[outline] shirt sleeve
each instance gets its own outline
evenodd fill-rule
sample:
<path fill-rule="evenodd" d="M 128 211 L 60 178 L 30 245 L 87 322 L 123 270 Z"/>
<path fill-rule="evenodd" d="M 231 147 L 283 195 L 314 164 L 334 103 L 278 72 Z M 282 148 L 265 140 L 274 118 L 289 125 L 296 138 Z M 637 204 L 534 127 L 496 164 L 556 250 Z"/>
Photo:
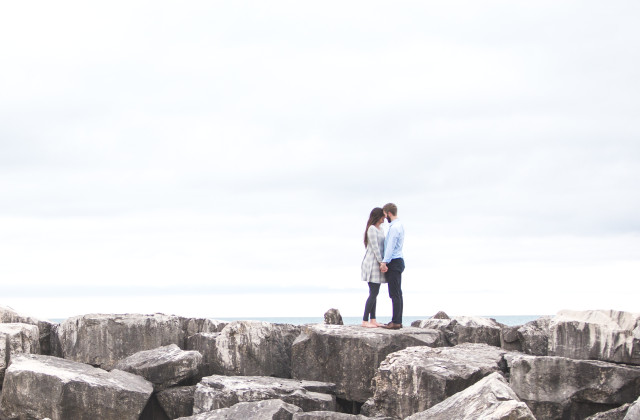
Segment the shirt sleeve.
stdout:
<path fill-rule="evenodd" d="M 375 257 L 377 262 L 379 263 L 382 261 L 382 257 L 380 253 L 378 243 L 378 239 L 375 231 L 376 227 L 372 225 L 373 226 L 370 226 L 367 232 L 368 243 L 372 248 Z"/>
<path fill-rule="evenodd" d="M 393 252 L 398 239 L 398 231 L 392 226 L 389 230 L 385 243 L 384 255 L 383 262 L 388 263 L 391 261 Z"/>

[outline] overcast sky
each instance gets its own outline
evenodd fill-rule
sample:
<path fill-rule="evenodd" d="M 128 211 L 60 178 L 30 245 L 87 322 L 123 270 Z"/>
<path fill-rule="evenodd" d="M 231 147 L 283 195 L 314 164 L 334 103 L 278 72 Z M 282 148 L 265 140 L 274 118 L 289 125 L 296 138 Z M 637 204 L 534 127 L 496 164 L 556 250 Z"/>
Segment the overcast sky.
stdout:
<path fill-rule="evenodd" d="M 39 317 L 58 318 L 87 313 L 158 312 L 215 317 L 320 316 L 333 306 L 347 316 L 361 316 L 368 291 L 360 276 L 364 229 L 371 208 L 396 202 L 405 230 L 404 315 L 431 315 L 441 309 L 452 315 L 552 314 L 561 309 L 616 309 L 640 312 L 640 77 L 640 5 L 635 1 L 487 1 L 366 1 L 102 2 L 4 2 L 0 7 L 0 303 Z M 378 317 L 392 314 L 386 286 L 378 298 Z"/>

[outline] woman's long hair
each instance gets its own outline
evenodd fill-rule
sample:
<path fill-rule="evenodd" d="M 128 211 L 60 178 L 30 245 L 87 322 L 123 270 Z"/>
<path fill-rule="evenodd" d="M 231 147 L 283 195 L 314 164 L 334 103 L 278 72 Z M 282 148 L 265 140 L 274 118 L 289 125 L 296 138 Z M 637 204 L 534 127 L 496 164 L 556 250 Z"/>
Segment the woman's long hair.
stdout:
<path fill-rule="evenodd" d="M 366 227 L 364 235 L 364 244 L 366 248 L 368 244 L 368 237 L 367 233 L 368 231 L 370 226 L 375 225 L 384 215 L 383 209 L 378 207 L 376 207 L 371 211 Z"/>

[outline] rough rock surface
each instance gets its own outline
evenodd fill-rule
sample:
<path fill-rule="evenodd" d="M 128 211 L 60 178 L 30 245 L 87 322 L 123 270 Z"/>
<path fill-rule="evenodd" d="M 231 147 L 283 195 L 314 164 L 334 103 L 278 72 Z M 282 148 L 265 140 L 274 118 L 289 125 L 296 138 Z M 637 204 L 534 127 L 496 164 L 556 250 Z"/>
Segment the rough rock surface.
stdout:
<path fill-rule="evenodd" d="M 405 328 L 398 330 L 390 330 L 379 328 L 363 328 L 359 326 L 342 326 L 317 324 L 307 326 L 293 344 L 292 361 L 293 378 L 336 383 L 336 396 L 349 401 L 364 402 L 374 393 L 371 382 L 379 365 L 387 355 L 411 346 L 428 346 L 435 347 L 443 344 L 443 339 L 439 331 L 416 328 Z"/>
<path fill-rule="evenodd" d="M 632 403 L 627 412 L 624 418 L 624 420 L 640 420 L 640 398 L 639 398 L 633 403 Z"/>
<path fill-rule="evenodd" d="M 382 363 L 374 378 L 375 388 L 374 396 L 366 402 L 362 408 L 362 413 L 371 416 L 375 415 L 402 418 L 427 409 L 474 384 L 486 376 L 506 369 L 506 351 L 500 348 L 483 344 L 474 344 L 468 343 L 453 347 L 434 348 L 424 347 L 412 347 L 390 354 Z"/>
<path fill-rule="evenodd" d="M 515 357 L 512 362 L 510 384 L 520 399 L 528 404 L 537 419 L 583 419 L 598 412 L 606 411 L 635 400 L 640 394 L 640 367 L 628 365 L 619 365 L 600 361 L 584 360 L 576 360 L 560 357 L 523 356 Z"/>
<path fill-rule="evenodd" d="M 198 333 L 188 337 L 187 341 L 186 350 L 198 351 L 203 357 L 202 363 L 200 369 L 200 376 L 204 377 L 216 374 L 224 374 L 223 370 L 218 361 L 216 340 L 221 333 Z"/>
<path fill-rule="evenodd" d="M 472 420 L 481 419 L 504 420 L 536 420 L 531 411 L 524 402 L 520 401 L 517 396 L 499 373 L 493 373 L 473 385 L 443 401 L 425 411 L 409 416 L 406 420 Z"/>
<path fill-rule="evenodd" d="M 4 379 L 4 375 L 12 356 L 23 353 L 32 354 L 37 354 L 40 352 L 39 333 L 38 327 L 34 325 L 19 323 L 0 323 L 0 389 Z"/>
<path fill-rule="evenodd" d="M 560 312 L 551 320 L 550 329 L 549 355 L 586 360 L 597 360 L 640 365 L 640 314 L 610 310 L 574 311 L 565 310 Z"/>
<path fill-rule="evenodd" d="M 369 417 L 362 415 L 354 415 L 350 414 L 333 412 L 321 411 L 313 411 L 315 412 L 297 413 L 293 415 L 293 420 L 394 420 L 389 417 Z"/>
<path fill-rule="evenodd" d="M 152 384 L 140 377 L 129 373 L 116 370 L 109 372 L 83 364 L 50 356 L 34 355 L 16 355 L 6 372 L 0 407 L 1 415 L 7 418 L 32 419 L 40 419 L 48 417 L 54 420 L 96 420 L 137 420 L 145 407 L 153 391 Z"/>
<path fill-rule="evenodd" d="M 251 376 L 244 377 L 240 376 L 232 376 L 213 375 L 202 379 L 196 387 L 193 410 L 195 414 L 232 406 L 240 402 L 248 402 L 272 399 L 279 399 L 302 408 L 305 411 L 335 411 L 336 403 L 333 384 L 319 382 L 267 377 Z"/>
<path fill-rule="evenodd" d="M 209 318 L 192 318 L 177 316 L 180 322 L 182 330 L 185 338 L 201 332 L 213 333 L 221 331 L 230 323 L 226 321 L 207 319 Z"/>
<path fill-rule="evenodd" d="M 624 420 L 626 414 L 631 404 L 628 403 L 614 409 L 603 412 L 598 413 L 588 417 L 584 420 Z"/>
<path fill-rule="evenodd" d="M 466 343 L 482 343 L 494 346 L 500 347 L 500 338 L 501 330 L 505 326 L 490 318 L 472 317 L 455 317 L 452 319 L 438 319 L 434 318 L 423 320 L 414 321 L 411 325 L 418 328 L 436 329 L 442 331 L 447 340 L 447 344 L 451 346 Z"/>
<path fill-rule="evenodd" d="M 151 315 L 131 314 L 120 315 L 108 314 L 91 314 L 69 318 L 58 327 L 58 335 L 60 346 L 60 356 L 72 360 L 93 365 L 109 370 L 120 360 L 138 352 L 172 344 L 176 344 L 181 348 L 185 348 L 186 340 L 189 333 L 208 332 L 217 328 L 216 324 L 209 320 L 190 319 L 173 315 L 155 314 Z M 205 331 L 195 331 L 200 327 Z"/>
<path fill-rule="evenodd" d="M 291 420 L 294 413 L 302 412 L 301 408 L 278 399 L 273 399 L 264 401 L 250 402 L 245 402 L 239 403 L 229 408 L 224 408 L 188 417 L 183 417 L 178 420 Z"/>
<path fill-rule="evenodd" d="M 157 393 L 157 399 L 160 405 L 169 418 L 173 419 L 190 416 L 193 414 L 193 405 L 196 386 L 182 386 L 169 388 Z"/>
<path fill-rule="evenodd" d="M 344 325 L 342 317 L 338 309 L 334 309 L 332 308 L 327 311 L 324 315 L 324 323 L 330 325 Z"/>
<path fill-rule="evenodd" d="M 272 376 L 284 378 L 291 378 L 291 364 L 292 344 L 300 333 L 301 327 L 288 324 L 278 324 L 256 321 L 236 321 L 227 325 L 216 339 L 216 360 L 213 364 L 220 367 L 222 374 L 229 375 L 260 376 Z"/>
<path fill-rule="evenodd" d="M 172 344 L 151 350 L 142 351 L 134 354 L 118 362 L 114 368 L 135 374 L 143 377 L 152 383 L 156 391 L 162 390 L 194 377 L 198 375 L 199 369 L 202 362 L 202 355 L 196 351 L 187 351 L 181 350 L 176 344 Z"/>
<path fill-rule="evenodd" d="M 501 347 L 506 350 L 511 351 L 517 351 L 533 355 L 545 356 L 548 355 L 549 327 L 551 320 L 549 317 L 542 317 L 538 319 L 522 325 L 510 327 L 504 326 L 501 331 Z"/>
<path fill-rule="evenodd" d="M 439 311 L 431 318 L 433 319 L 452 319 L 443 311 Z"/>
<path fill-rule="evenodd" d="M 51 354 L 51 341 L 52 331 L 55 326 L 55 324 L 45 320 L 41 320 L 33 317 L 20 314 L 11 308 L 4 306 L 0 306 L 0 323 L 21 323 L 35 325 L 38 327 L 39 332 L 40 350 L 41 354 L 47 355 Z"/>

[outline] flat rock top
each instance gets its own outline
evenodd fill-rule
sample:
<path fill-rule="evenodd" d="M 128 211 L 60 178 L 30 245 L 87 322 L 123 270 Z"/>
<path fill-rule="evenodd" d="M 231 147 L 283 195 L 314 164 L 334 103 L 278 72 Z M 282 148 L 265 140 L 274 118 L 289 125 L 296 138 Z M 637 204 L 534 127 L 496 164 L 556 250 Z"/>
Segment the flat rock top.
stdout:
<path fill-rule="evenodd" d="M 0 323 L 0 334 L 17 334 L 25 330 L 34 330 L 38 328 L 37 326 L 31 324 L 19 323 Z"/>
<path fill-rule="evenodd" d="M 640 314 L 635 313 L 611 310 L 592 310 L 586 311 L 560 310 L 552 320 L 553 325 L 564 322 L 579 322 L 602 325 L 615 330 L 626 330 L 630 331 L 635 329 L 640 328 Z"/>
<path fill-rule="evenodd" d="M 440 369 L 444 372 L 452 373 L 457 370 L 471 368 L 493 366 L 497 367 L 497 363 L 505 355 L 510 353 L 500 348 L 483 344 L 473 344 L 467 343 L 452 347 L 445 347 L 433 348 L 421 346 L 407 348 L 394 353 L 388 357 L 381 369 L 390 367 L 397 364 L 413 366 L 420 366 L 432 369 Z"/>
<path fill-rule="evenodd" d="M 88 365 L 72 361 L 51 356 L 24 354 L 20 354 L 12 357 L 12 362 L 7 372 L 8 375 L 18 372 L 27 372 L 40 373 L 45 375 L 54 376 L 65 383 L 77 381 L 90 383 L 98 385 L 111 385 L 133 390 L 152 393 L 152 385 L 142 377 L 125 372 L 117 370 L 110 372 Z"/>
<path fill-rule="evenodd" d="M 446 327 L 453 323 L 465 327 L 477 327 L 500 328 L 504 325 L 492 319 L 480 317 L 460 316 L 445 319 L 433 318 L 415 321 L 414 324 L 433 328 Z"/>
<path fill-rule="evenodd" d="M 99 322 L 104 321 L 122 322 L 142 320 L 152 319 L 160 321 L 177 320 L 181 317 L 174 315 L 168 315 L 160 313 L 154 314 L 88 314 L 71 317 L 65 320 L 62 324 L 67 324 L 72 323 L 78 320 L 89 321 L 95 321 Z"/>
<path fill-rule="evenodd" d="M 217 389 L 223 389 L 238 391 L 243 391 L 248 390 L 255 391 L 263 389 L 278 389 L 286 391 L 293 391 L 299 389 L 303 389 L 307 391 L 331 394 L 335 394 L 335 384 L 326 382 L 301 380 L 258 376 L 233 376 L 214 375 L 203 378 L 200 384 L 204 386 L 208 386 Z"/>
<path fill-rule="evenodd" d="M 626 371 L 634 377 L 640 377 L 640 366 L 620 363 L 615 363 L 599 360 L 588 360 L 568 358 L 559 356 L 540 356 L 528 355 L 520 353 L 514 353 L 515 356 L 511 359 L 511 365 L 512 365 L 518 362 L 523 362 L 532 365 L 543 365 L 563 364 L 590 365 L 599 368 L 621 370 Z"/>
<path fill-rule="evenodd" d="M 303 332 L 307 331 L 311 331 L 318 334 L 337 335 L 345 337 L 362 338 L 374 338 L 382 336 L 386 337 L 399 335 L 416 336 L 421 336 L 440 335 L 439 331 L 432 329 L 428 329 L 413 327 L 404 327 L 398 330 L 393 330 L 382 328 L 367 328 L 355 325 L 339 325 L 317 324 L 308 324 L 303 328 Z"/>

